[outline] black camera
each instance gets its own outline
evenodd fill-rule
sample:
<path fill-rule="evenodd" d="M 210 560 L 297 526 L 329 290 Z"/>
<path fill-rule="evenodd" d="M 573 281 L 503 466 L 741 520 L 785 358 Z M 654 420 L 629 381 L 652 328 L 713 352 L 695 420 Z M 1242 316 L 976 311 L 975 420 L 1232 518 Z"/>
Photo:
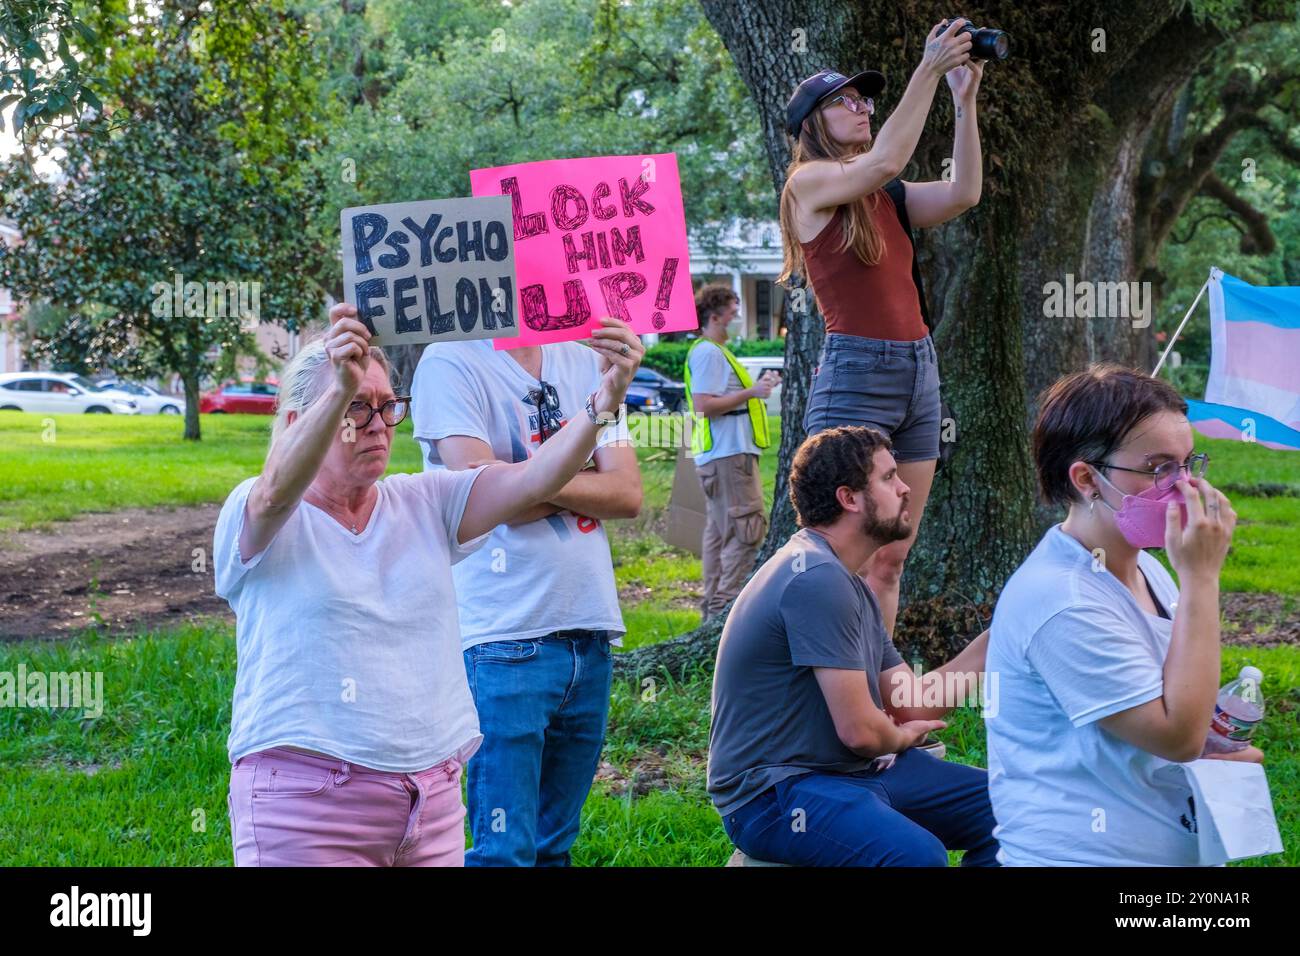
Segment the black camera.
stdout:
<path fill-rule="evenodd" d="M 1010 38 L 1004 31 L 986 28 L 977 28 L 967 22 L 957 31 L 958 35 L 965 33 L 971 35 L 972 43 L 970 54 L 972 59 L 985 60 L 1005 60 L 1010 54 Z M 946 29 L 951 24 L 952 18 L 944 21 L 943 28 Z"/>

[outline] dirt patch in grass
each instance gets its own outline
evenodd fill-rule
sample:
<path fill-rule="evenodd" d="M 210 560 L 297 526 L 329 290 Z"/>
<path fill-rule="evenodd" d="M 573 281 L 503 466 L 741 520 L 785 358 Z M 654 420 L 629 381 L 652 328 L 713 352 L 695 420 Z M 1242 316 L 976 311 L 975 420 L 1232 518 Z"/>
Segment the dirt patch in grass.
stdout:
<path fill-rule="evenodd" d="M 232 621 L 228 605 L 213 592 L 211 545 L 219 504 L 192 507 L 140 509 L 86 515 L 42 529 L 0 533 L 0 640 L 67 636 L 93 626 L 108 634 L 134 634 L 200 617 L 217 616 Z M 1300 643 L 1300 602 L 1278 594 L 1234 593 L 1223 594 L 1224 640 L 1226 644 L 1264 646 Z M 991 608 L 967 608 L 961 613 L 936 614 L 934 608 L 918 605 L 903 611 L 904 643 L 939 654 L 954 633 L 971 637 L 986 625 Z M 675 588 L 649 588 L 632 582 L 620 589 L 620 600 L 626 609 L 651 600 L 671 609 L 695 610 L 701 593 L 700 582 L 686 582 Z"/>
<path fill-rule="evenodd" d="M 630 583 L 619 588 L 618 595 L 621 607 L 628 608 L 652 600 L 657 601 L 660 607 L 668 610 L 689 611 L 698 610 L 703 594 L 702 585 L 698 582 L 682 582 L 674 589 L 656 588 Z"/>
<path fill-rule="evenodd" d="M 1269 593 L 1230 592 L 1222 596 L 1221 607 L 1223 621 L 1222 638 L 1225 644 L 1270 647 L 1286 644 L 1293 645 L 1300 644 L 1300 603 L 1294 598 L 1287 599 L 1281 595 Z"/>
<path fill-rule="evenodd" d="M 594 779 L 597 784 L 604 784 L 605 792 L 615 796 L 625 796 L 630 789 L 633 796 L 641 797 L 653 790 L 675 791 L 681 789 L 688 781 L 688 773 L 702 776 L 706 763 L 706 755 L 687 755 L 679 754 L 670 759 L 664 754 L 652 750 L 640 753 L 618 768 L 608 761 L 601 761 Z"/>
<path fill-rule="evenodd" d="M 181 508 L 137 509 L 85 515 L 41 529 L 0 534 L 0 640 L 69 636 L 90 626 L 109 634 L 132 634 L 213 614 L 233 620 L 228 605 L 213 592 L 211 543 L 219 508 L 218 504 Z"/>

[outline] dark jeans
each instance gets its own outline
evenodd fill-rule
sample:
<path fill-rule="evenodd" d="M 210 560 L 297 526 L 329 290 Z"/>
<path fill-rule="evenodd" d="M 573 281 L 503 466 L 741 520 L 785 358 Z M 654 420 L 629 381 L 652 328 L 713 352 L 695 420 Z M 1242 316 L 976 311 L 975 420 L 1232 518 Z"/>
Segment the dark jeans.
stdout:
<path fill-rule="evenodd" d="M 600 760 L 608 713 L 612 673 L 611 649 L 606 631 L 569 630 L 536 639 L 488 642 L 470 647 L 464 654 L 470 687 L 476 703 L 484 743 L 467 764 L 467 804 L 474 846 L 465 855 L 466 866 L 566 866 L 570 860 L 569 851 L 579 831 L 581 811 Z"/>
<path fill-rule="evenodd" d="M 946 866 L 948 849 L 965 849 L 962 866 L 995 866 L 998 846 L 992 834 L 994 823 L 984 770 L 941 760 L 918 749 L 906 750 L 888 770 L 858 774 L 808 773 L 781 781 L 724 818 L 724 828 L 734 844 L 749 856 L 770 862 L 804 866 Z"/>

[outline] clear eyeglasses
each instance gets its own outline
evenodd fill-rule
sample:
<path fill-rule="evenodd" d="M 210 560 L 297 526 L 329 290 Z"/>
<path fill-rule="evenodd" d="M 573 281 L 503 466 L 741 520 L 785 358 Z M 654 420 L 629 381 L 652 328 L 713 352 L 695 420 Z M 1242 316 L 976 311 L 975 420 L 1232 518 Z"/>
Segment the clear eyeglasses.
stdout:
<path fill-rule="evenodd" d="M 1174 487 L 1183 471 L 1187 472 L 1189 478 L 1202 478 L 1208 469 L 1209 455 L 1203 453 L 1190 456 L 1184 463 L 1169 459 L 1152 469 L 1137 469 L 1118 466 L 1102 461 L 1088 462 L 1096 466 L 1150 476 L 1154 478 L 1156 487 L 1163 492 Z"/>
<path fill-rule="evenodd" d="M 841 103 L 851 112 L 856 113 L 864 112 L 869 115 L 874 114 L 874 100 L 869 97 L 865 98 L 855 93 L 842 93 L 828 101 L 827 106 L 832 106 Z"/>

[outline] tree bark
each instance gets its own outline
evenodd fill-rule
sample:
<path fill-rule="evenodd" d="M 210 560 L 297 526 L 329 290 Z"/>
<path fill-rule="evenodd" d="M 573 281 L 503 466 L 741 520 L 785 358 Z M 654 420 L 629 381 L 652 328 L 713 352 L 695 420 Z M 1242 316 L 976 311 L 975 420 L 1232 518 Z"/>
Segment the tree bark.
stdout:
<path fill-rule="evenodd" d="M 193 371 L 186 371 L 181 374 L 184 389 L 186 404 L 184 434 L 183 439 L 198 441 L 201 437 L 199 412 L 200 398 L 199 378 L 197 373 Z"/>

